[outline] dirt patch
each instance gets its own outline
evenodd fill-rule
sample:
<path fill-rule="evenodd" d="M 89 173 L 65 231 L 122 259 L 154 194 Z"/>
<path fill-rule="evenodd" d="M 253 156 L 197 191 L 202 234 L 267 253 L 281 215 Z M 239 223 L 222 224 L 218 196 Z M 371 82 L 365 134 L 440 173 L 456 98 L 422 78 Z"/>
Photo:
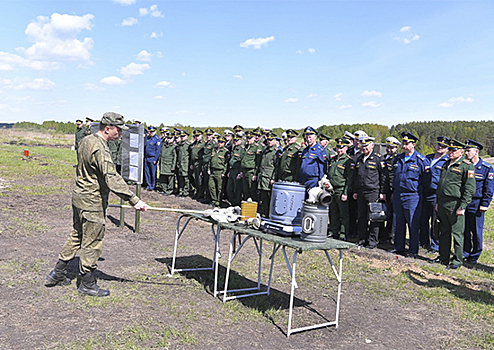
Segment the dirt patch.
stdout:
<path fill-rule="evenodd" d="M 99 266 L 99 284 L 113 292 L 109 298 L 95 299 L 78 295 L 74 281 L 71 286 L 50 288 L 43 287 L 44 278 L 56 262 L 58 253 L 71 228 L 70 192 L 73 181 L 65 181 L 66 192 L 39 196 L 27 194 L 21 191 L 2 190 L 0 200 L 0 343 L 1 349 L 205 349 L 250 349 L 255 348 L 278 349 L 475 349 L 471 343 L 465 343 L 465 338 L 477 334 L 481 337 L 489 333 L 489 325 L 480 318 L 466 329 L 461 314 L 451 308 L 451 303 L 440 304 L 412 295 L 418 286 L 424 289 L 442 288 L 437 279 L 451 286 L 462 286 L 470 292 L 492 293 L 492 282 L 477 280 L 467 281 L 429 271 L 427 261 L 403 259 L 382 251 L 352 250 L 345 253 L 342 297 L 339 329 L 327 328 L 286 336 L 290 281 L 282 254 L 277 254 L 271 294 L 223 303 L 212 296 L 213 276 L 211 271 L 178 274 L 173 277 L 168 277 L 178 213 L 147 212 L 141 215 L 140 233 L 134 233 L 134 216 L 132 211 L 126 211 L 125 227 L 119 228 L 119 209 L 109 208 L 104 251 Z M 335 316 L 335 280 L 321 253 L 307 252 L 300 255 L 297 267 L 297 281 L 300 288 L 296 291 L 294 327 Z M 213 241 L 210 225 L 194 219 L 180 241 L 177 267 L 190 265 L 212 266 Z M 235 260 L 232 272 L 232 284 L 250 286 L 256 282 L 254 250 L 251 242 Z M 208 207 L 188 198 L 165 197 L 153 192 L 143 192 L 142 199 L 156 206 L 204 210 Z M 221 240 L 220 287 L 223 282 L 231 232 L 223 231 Z M 13 184 L 53 186 L 61 181 L 48 176 L 40 176 L 33 180 L 17 179 Z M 264 247 L 263 282 L 267 282 L 269 247 Z M 76 277 L 79 262 L 76 258 L 69 266 L 71 276 Z M 401 275 L 403 287 L 394 287 Z"/>

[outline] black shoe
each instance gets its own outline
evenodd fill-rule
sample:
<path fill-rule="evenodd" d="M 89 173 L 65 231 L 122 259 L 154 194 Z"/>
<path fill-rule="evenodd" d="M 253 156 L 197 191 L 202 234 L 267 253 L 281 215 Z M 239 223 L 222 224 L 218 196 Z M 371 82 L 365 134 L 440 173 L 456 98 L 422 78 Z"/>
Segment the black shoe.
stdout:
<path fill-rule="evenodd" d="M 394 254 L 401 255 L 405 256 L 405 251 L 398 250 L 396 249 L 391 249 L 393 250 L 389 250 L 388 252 Z"/>
<path fill-rule="evenodd" d="M 448 265 L 448 261 L 443 260 L 439 257 L 435 258 L 433 261 L 434 263 L 438 263 L 444 265 Z"/>
<path fill-rule="evenodd" d="M 48 287 L 52 287 L 58 285 L 67 285 L 71 284 L 71 280 L 66 276 L 66 270 L 67 262 L 65 262 L 61 260 L 59 260 L 55 266 L 55 268 L 47 275 L 45 279 L 46 279 L 45 286 Z"/>
<path fill-rule="evenodd" d="M 364 240 L 359 240 L 357 244 L 359 246 L 365 246 L 366 245 L 366 241 Z"/>
<path fill-rule="evenodd" d="M 450 263 L 447 267 L 447 269 L 451 269 L 456 270 L 454 269 L 459 269 L 461 265 L 451 263 L 451 265 Z"/>
<path fill-rule="evenodd" d="M 110 290 L 101 289 L 96 283 L 96 279 L 94 270 L 85 274 L 81 276 L 81 283 L 77 291 L 82 294 L 87 295 L 98 297 L 102 297 L 110 295 Z"/>
<path fill-rule="evenodd" d="M 418 258 L 418 254 L 417 253 L 413 253 L 409 252 L 406 254 L 406 257 L 416 259 Z"/>
<path fill-rule="evenodd" d="M 378 247 L 376 246 L 378 245 L 369 245 L 365 248 L 372 250 Z"/>

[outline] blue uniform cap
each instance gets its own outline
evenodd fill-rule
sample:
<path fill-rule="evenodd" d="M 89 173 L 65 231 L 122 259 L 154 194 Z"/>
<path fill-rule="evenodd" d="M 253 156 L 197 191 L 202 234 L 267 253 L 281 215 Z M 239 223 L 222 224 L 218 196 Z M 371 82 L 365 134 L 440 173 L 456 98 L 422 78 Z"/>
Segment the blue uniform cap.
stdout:
<path fill-rule="evenodd" d="M 317 135 L 317 130 L 310 126 L 307 126 L 304 130 L 304 134 L 313 134 Z"/>
<path fill-rule="evenodd" d="M 484 149 L 483 148 L 483 145 L 479 142 L 471 139 L 467 139 L 465 143 L 466 143 L 465 149 L 466 148 L 476 148 L 480 150 Z"/>
<path fill-rule="evenodd" d="M 419 138 L 413 134 L 409 132 L 401 132 L 402 142 L 410 142 L 415 143 L 417 142 Z"/>
<path fill-rule="evenodd" d="M 437 144 L 438 144 L 443 147 L 449 147 L 449 138 L 448 138 L 444 136 L 438 136 L 437 139 Z"/>

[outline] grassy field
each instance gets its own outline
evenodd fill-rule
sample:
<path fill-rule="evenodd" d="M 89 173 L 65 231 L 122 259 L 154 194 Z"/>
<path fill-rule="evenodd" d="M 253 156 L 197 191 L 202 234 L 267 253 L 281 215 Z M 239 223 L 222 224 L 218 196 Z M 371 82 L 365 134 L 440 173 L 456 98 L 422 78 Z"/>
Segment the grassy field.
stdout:
<path fill-rule="evenodd" d="M 3 204 L 0 214 L 0 238 L 3 242 L 3 253 L 17 251 L 11 258 L 0 258 L 0 323 L 0 346 L 6 338 L 2 338 L 2 331 L 20 332 L 2 316 L 28 307 L 30 301 L 15 300 L 14 288 L 24 290 L 36 302 L 51 303 L 52 308 L 63 310 L 65 316 L 75 319 L 79 313 L 83 319 L 99 315 L 115 323 L 103 329 L 83 330 L 74 335 L 70 329 L 64 331 L 63 337 L 28 344 L 14 348 L 75 349 L 222 348 L 233 348 L 234 339 L 222 345 L 216 337 L 218 330 L 232 327 L 232 332 L 245 332 L 247 339 L 259 337 L 259 329 L 268 329 L 275 325 L 283 325 L 286 319 L 286 294 L 274 293 L 272 297 L 253 297 L 247 302 L 233 301 L 223 305 L 206 293 L 211 283 L 211 276 L 200 274 L 193 275 L 181 274 L 170 280 L 154 260 L 136 263 L 121 258 L 120 265 L 113 260 L 110 267 L 134 282 L 125 284 L 111 280 L 103 281 L 112 288 L 112 296 L 104 299 L 85 298 L 78 296 L 73 287 L 64 293 L 39 288 L 41 282 L 32 279 L 34 274 L 41 280 L 53 263 L 48 258 L 52 253 L 31 252 L 28 248 L 36 240 L 40 244 L 57 242 L 61 237 L 51 237 L 59 224 L 49 219 L 29 202 L 44 198 L 65 198 L 70 191 L 74 175 L 75 153 L 68 148 L 54 145 L 70 146 L 73 140 L 43 135 L 32 136 L 31 141 L 1 130 L 0 135 L 0 198 Z M 336 348 L 359 349 L 369 345 L 369 349 L 401 348 L 391 341 L 392 333 L 398 331 L 410 350 L 415 341 L 418 348 L 463 349 L 494 349 L 494 214 L 492 208 L 486 214 L 484 234 L 484 251 L 477 266 L 467 266 L 455 271 L 429 262 L 434 257 L 421 250 L 421 259 L 403 259 L 381 250 L 373 251 L 353 249 L 345 253 L 342 325 L 337 332 L 314 331 L 292 336 L 289 343 L 278 329 L 270 330 L 271 338 L 278 339 L 279 347 L 271 343 L 263 348 L 315 348 L 324 348 L 324 344 L 347 344 Z M 169 247 L 164 248 L 156 242 L 168 239 L 165 235 L 173 231 L 173 222 L 158 216 L 144 216 L 141 224 L 142 236 L 125 234 L 130 243 L 127 252 L 125 242 L 117 242 L 131 261 L 138 251 L 156 250 L 166 257 L 172 253 Z M 303 255 L 305 264 L 298 267 L 297 282 L 302 289 L 309 290 L 308 300 L 312 294 L 327 296 L 333 276 L 323 263 L 325 259 L 319 254 L 306 251 Z M 382 346 L 370 344 L 370 335 L 356 334 L 352 326 L 368 318 L 376 324 L 368 327 L 382 333 Z M 290 283 L 282 255 L 278 254 L 276 264 L 281 273 L 275 276 L 274 284 L 278 290 L 289 290 Z M 235 267 L 237 283 L 246 282 L 243 276 L 253 276 L 253 261 L 241 260 Z M 402 317 L 373 319 L 372 307 L 388 307 L 390 313 L 403 313 Z M 139 315 L 141 308 L 158 309 L 167 314 L 167 322 L 162 322 L 153 314 Z M 203 254 L 195 240 L 183 242 L 183 249 L 195 254 Z M 414 320 L 416 334 L 405 333 L 406 325 L 397 326 L 397 320 Z M 163 287 L 171 282 L 179 284 L 176 291 L 158 299 Z M 62 203 L 51 203 L 58 213 L 70 212 L 69 200 Z M 419 336 L 429 328 L 433 328 L 428 334 L 438 334 L 430 343 Z M 117 309 L 135 316 L 124 319 L 110 316 Z M 174 296 L 180 293 L 195 296 L 181 304 Z M 251 348 L 264 346 L 240 342 L 235 348 Z M 33 327 L 50 331 L 50 325 L 39 321 Z M 117 250 L 112 244 L 115 234 L 109 237 L 108 255 Z M 160 205 L 159 199 L 153 195 L 145 200 Z M 122 236 L 122 231 L 107 223 L 109 228 Z M 23 157 L 23 149 L 29 149 L 31 157 Z M 7 311 L 9 302 L 15 310 Z M 348 340 L 353 335 L 355 341 Z"/>

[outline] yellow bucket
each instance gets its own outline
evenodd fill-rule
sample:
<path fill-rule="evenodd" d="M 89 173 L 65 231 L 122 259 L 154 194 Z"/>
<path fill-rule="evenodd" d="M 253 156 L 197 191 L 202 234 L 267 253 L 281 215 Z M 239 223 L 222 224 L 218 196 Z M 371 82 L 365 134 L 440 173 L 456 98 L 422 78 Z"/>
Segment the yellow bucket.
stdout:
<path fill-rule="evenodd" d="M 257 202 L 252 202 L 242 201 L 241 206 L 241 220 L 245 220 L 249 218 L 256 218 L 257 214 L 257 210 L 258 204 Z"/>

